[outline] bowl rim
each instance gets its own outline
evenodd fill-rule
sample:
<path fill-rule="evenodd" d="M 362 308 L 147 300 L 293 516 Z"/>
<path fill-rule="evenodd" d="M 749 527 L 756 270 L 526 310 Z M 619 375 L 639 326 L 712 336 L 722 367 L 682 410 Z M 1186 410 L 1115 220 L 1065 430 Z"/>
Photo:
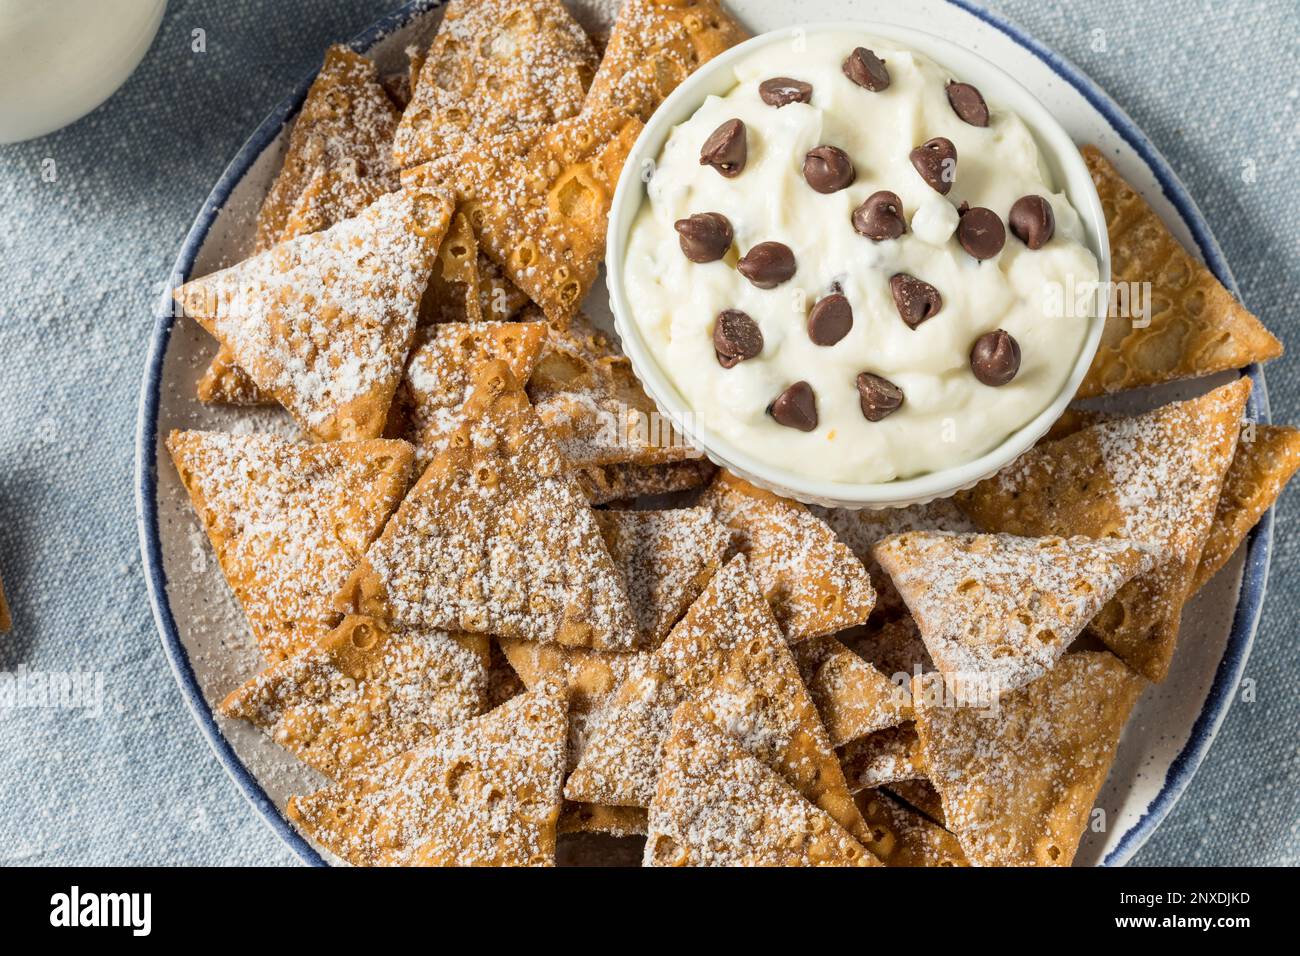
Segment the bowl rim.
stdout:
<path fill-rule="evenodd" d="M 1017 99 L 1014 111 L 1030 130 L 1042 154 L 1082 221 L 1087 245 L 1097 258 L 1100 289 L 1110 281 L 1110 249 L 1101 202 L 1077 144 L 1031 90 L 982 55 L 930 32 L 874 20 L 837 20 L 792 25 L 757 35 L 712 59 L 679 84 L 647 122 L 626 158 L 612 201 L 607 230 L 606 276 L 616 331 L 637 378 L 661 413 L 714 463 L 763 488 L 806 503 L 850 509 L 904 507 L 950 496 L 992 475 L 1031 448 L 1068 407 L 1088 371 L 1100 342 L 1104 324 L 1104 297 L 1097 297 L 1084 342 L 1062 387 L 1045 408 L 989 450 L 971 460 L 941 470 L 886 482 L 847 482 L 813 479 L 759 458 L 702 423 L 651 352 L 635 320 L 623 279 L 629 233 L 644 201 L 643 165 L 657 157 L 673 128 L 688 119 L 717 86 L 717 78 L 757 49 L 813 34 L 866 34 L 913 48 L 960 78 L 983 88 L 990 85 L 1010 90 Z M 964 63 L 962 71 L 952 70 L 952 62 Z M 985 71 L 974 76 L 972 67 Z"/>
<path fill-rule="evenodd" d="M 199 684 L 170 603 L 157 506 L 158 421 L 163 392 L 163 367 L 175 318 L 168 287 L 158 299 L 141 384 L 135 436 L 135 514 L 147 594 L 162 648 L 187 708 L 214 756 L 263 823 L 305 864 L 326 867 L 329 863 L 291 824 L 226 737 Z M 1247 536 L 1245 561 L 1229 635 L 1200 711 L 1158 789 L 1141 816 L 1101 859 L 1101 866 L 1123 866 L 1136 854 L 1175 806 L 1197 772 L 1231 707 L 1256 635 L 1266 590 L 1272 548 L 1274 508 L 1269 508 Z M 1217 278 L 1238 298 L 1241 291 L 1223 252 L 1200 209 L 1167 160 L 1124 109 L 1074 63 L 1008 21 L 965 0 L 943 0 L 951 7 L 997 30 L 1052 70 L 1097 112 L 1120 142 L 1132 151 L 1189 232 L 1196 249 Z M 233 156 L 209 193 L 176 255 L 171 277 L 187 277 L 219 211 L 254 163 L 297 112 L 316 73 L 314 69 L 267 114 Z M 412 0 L 345 42 L 362 53 L 417 18 L 444 5 L 447 0 Z M 1255 382 L 1246 408 L 1248 416 L 1262 424 L 1272 421 L 1266 379 L 1261 365 L 1256 362 L 1243 371 Z"/>

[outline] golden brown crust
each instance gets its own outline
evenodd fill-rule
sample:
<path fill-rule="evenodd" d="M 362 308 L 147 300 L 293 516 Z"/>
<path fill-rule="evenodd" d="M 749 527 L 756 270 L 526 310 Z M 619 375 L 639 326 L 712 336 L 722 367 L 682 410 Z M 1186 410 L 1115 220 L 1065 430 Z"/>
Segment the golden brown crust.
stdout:
<path fill-rule="evenodd" d="M 831 635 L 802 641 L 792 648 L 802 676 L 827 730 L 832 746 L 839 747 L 851 741 L 910 719 L 912 715 L 909 689 L 898 684 Z"/>
<path fill-rule="evenodd" d="M 956 837 L 921 814 L 881 790 L 866 790 L 858 794 L 855 799 L 872 834 L 872 841 L 865 845 L 888 867 L 970 867 Z"/>

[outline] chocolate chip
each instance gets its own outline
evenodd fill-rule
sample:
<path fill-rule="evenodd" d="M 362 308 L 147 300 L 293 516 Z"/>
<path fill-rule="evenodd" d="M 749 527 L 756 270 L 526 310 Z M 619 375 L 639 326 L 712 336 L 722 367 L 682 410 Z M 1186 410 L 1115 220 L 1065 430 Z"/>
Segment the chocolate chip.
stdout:
<path fill-rule="evenodd" d="M 1005 229 L 1001 220 L 992 210 L 982 207 L 973 207 L 968 209 L 961 215 L 956 232 L 961 245 L 974 259 L 983 260 L 991 258 L 999 253 L 1005 244 Z"/>
<path fill-rule="evenodd" d="M 810 313 L 807 324 L 809 336 L 813 343 L 820 346 L 832 346 L 842 339 L 850 330 L 853 324 L 853 312 L 847 297 L 837 292 L 821 298 L 814 306 Z"/>
<path fill-rule="evenodd" d="M 1004 330 L 998 329 L 980 336 L 975 342 L 970 355 L 970 364 L 975 377 L 983 384 L 995 387 L 1005 385 L 1015 377 L 1020 367 L 1021 357 L 1020 347 L 1014 338 Z"/>
<path fill-rule="evenodd" d="M 734 178 L 742 172 L 747 160 L 747 131 L 744 123 L 737 118 L 722 123 L 708 138 L 701 149 L 700 164 L 711 166 L 726 178 Z"/>
<path fill-rule="evenodd" d="M 943 304 L 942 298 L 937 289 L 928 283 L 905 273 L 899 273 L 890 278 L 890 289 L 899 313 L 905 323 L 913 329 L 939 312 Z"/>
<path fill-rule="evenodd" d="M 847 187 L 854 181 L 855 171 L 849 156 L 842 150 L 835 146 L 821 145 L 808 152 L 804 160 L 803 169 L 804 176 L 809 185 L 817 192 L 825 194 L 834 193 Z"/>
<path fill-rule="evenodd" d="M 733 241 L 733 229 L 728 219 L 720 213 L 706 212 L 694 214 L 687 218 L 676 221 L 674 227 L 679 234 L 679 243 L 683 253 L 691 261 L 697 263 L 709 263 L 723 258 Z"/>
<path fill-rule="evenodd" d="M 903 217 L 903 208 L 901 200 L 895 193 L 883 190 L 873 193 L 852 213 L 852 223 L 855 230 L 860 234 L 875 241 L 896 239 L 906 231 L 906 223 Z"/>
<path fill-rule="evenodd" d="M 1017 200 L 1010 209 L 1009 222 L 1012 233 L 1032 250 L 1038 250 L 1051 239 L 1054 233 L 1054 213 L 1051 205 L 1045 198 L 1035 195 L 1026 195 Z"/>
<path fill-rule="evenodd" d="M 738 271 L 754 285 L 761 289 L 771 289 L 793 277 L 796 271 L 796 261 L 792 250 L 781 242 L 768 241 L 754 245 L 737 264 Z"/>
<path fill-rule="evenodd" d="M 811 85 L 805 82 L 787 77 L 775 77 L 762 82 L 759 87 L 760 96 L 764 103 L 779 108 L 794 102 L 806 103 L 810 102 L 813 89 Z"/>
<path fill-rule="evenodd" d="M 818 420 L 815 394 L 811 386 L 805 381 L 799 381 L 787 388 L 769 405 L 767 411 L 779 424 L 807 432 L 813 431 L 817 426 Z"/>
<path fill-rule="evenodd" d="M 869 49 L 858 47 L 843 61 L 842 68 L 845 75 L 856 84 L 870 91 L 877 92 L 885 90 L 890 84 L 890 77 L 885 62 Z"/>
<path fill-rule="evenodd" d="M 957 152 L 953 143 L 946 138 L 936 137 L 913 149 L 909 156 L 914 167 L 928 185 L 941 194 L 946 195 L 950 190 L 956 175 Z"/>
<path fill-rule="evenodd" d="M 898 386 L 883 377 L 867 372 L 862 372 L 857 376 L 856 383 L 859 394 L 862 413 L 868 421 L 877 422 L 889 416 L 903 404 L 905 394 Z"/>
<path fill-rule="evenodd" d="M 738 310 L 724 310 L 718 314 L 713 331 L 713 342 L 718 362 L 724 368 L 731 368 L 743 361 L 758 356 L 762 350 L 764 342 L 761 331 L 755 321 L 745 312 Z"/>
<path fill-rule="evenodd" d="M 947 83 L 946 90 L 951 107 L 959 118 L 968 124 L 979 127 L 987 127 L 989 123 L 989 113 L 988 108 L 981 94 L 977 88 L 969 84 L 954 82 Z"/>

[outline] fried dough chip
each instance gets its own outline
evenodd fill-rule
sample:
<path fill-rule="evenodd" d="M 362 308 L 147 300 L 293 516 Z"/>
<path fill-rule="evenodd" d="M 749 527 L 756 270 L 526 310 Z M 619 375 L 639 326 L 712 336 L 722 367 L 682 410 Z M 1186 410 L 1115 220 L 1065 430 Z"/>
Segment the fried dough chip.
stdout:
<path fill-rule="evenodd" d="M 857 805 L 872 832 L 873 839 L 867 846 L 887 867 L 970 867 L 957 837 L 881 790 L 865 790 L 856 796 Z"/>
<path fill-rule="evenodd" d="M 1224 481 L 1219 500 L 1191 587 L 1191 593 L 1195 593 L 1228 561 L 1263 514 L 1277 499 L 1285 486 L 1300 468 L 1300 431 L 1289 426 L 1254 425 L 1253 435 L 1247 434 L 1240 440 Z"/>
<path fill-rule="evenodd" d="M 889 535 L 915 531 L 938 531 L 971 532 L 979 530 L 951 499 L 936 499 L 930 502 L 902 508 L 894 508 L 849 510 L 810 505 L 809 510 L 829 524 L 839 538 L 867 568 L 876 596 L 873 614 L 880 618 L 890 619 L 906 614 L 906 605 L 887 574 L 881 569 L 872 553 L 872 546 Z"/>
<path fill-rule="evenodd" d="M 477 369 L 485 362 L 495 360 L 506 361 L 516 381 L 527 381 L 536 363 L 547 328 L 541 323 L 505 322 L 470 323 L 460 322 L 443 324 L 421 332 L 407 365 L 400 391 L 400 399 L 408 418 L 407 433 L 414 444 L 417 466 L 422 471 L 439 452 L 444 450 L 460 424 Z"/>
<path fill-rule="evenodd" d="M 257 385 L 286 407 L 305 431 L 318 440 L 375 438 L 381 433 L 413 339 L 418 306 L 452 210 L 450 201 L 423 189 L 405 189 L 382 197 L 356 217 L 319 232 L 285 242 L 242 263 L 184 285 L 174 293 L 186 312 L 221 342 Z"/>
<path fill-rule="evenodd" d="M 621 575 L 610 556 L 590 508 L 506 361 L 491 361 L 480 367 L 461 423 L 443 451 L 436 456 L 336 598 L 337 609 L 387 619 L 395 626 L 455 630 L 610 650 L 632 650 L 636 645 L 635 624 Z"/>
<path fill-rule="evenodd" d="M 861 626 L 840 633 L 837 638 L 882 673 L 896 681 L 900 674 L 909 679 L 917 674 L 931 672 L 936 669 L 914 620 L 908 614 L 904 616 L 876 624 Z"/>
<path fill-rule="evenodd" d="M 468 217 L 463 211 L 457 211 L 440 246 L 420 308 L 419 322 L 421 326 L 450 322 L 480 322 L 483 318 L 482 278 L 479 269 L 479 252 L 477 240 Z"/>
<path fill-rule="evenodd" d="M 865 622 L 874 606 L 875 594 L 865 567 L 827 525 L 803 505 L 754 486 L 723 469 L 700 498 L 699 505 L 712 508 L 720 520 L 736 531 L 736 547 L 749 558 L 751 569 L 790 643 L 835 632 Z"/>
<path fill-rule="evenodd" d="M 1068 866 L 1072 861 L 1095 800 L 1109 770 L 1123 726 L 1146 682 L 1107 651 L 1065 654 L 1043 677 L 1002 697 L 996 719 L 977 709 L 932 704 L 925 693 L 916 690 L 917 725 L 928 775 L 943 798 L 945 819 L 973 865 Z"/>
<path fill-rule="evenodd" d="M 911 718 L 910 693 L 831 635 L 804 641 L 791 648 L 805 683 L 825 725 L 833 747 L 839 747 L 851 741 Z"/>
<path fill-rule="evenodd" d="M 706 709 L 688 701 L 677 709 L 663 751 L 663 758 L 649 812 L 644 866 L 880 866 L 880 862 L 830 815 L 802 797 L 780 776 L 749 753 L 712 721 Z"/>
<path fill-rule="evenodd" d="M 647 812 L 644 808 L 632 807 L 618 807 L 576 803 L 565 801 L 558 823 L 558 832 L 562 834 L 575 833 L 599 833 L 617 837 L 644 836 L 648 830 Z"/>
<path fill-rule="evenodd" d="M 1159 563 L 1124 586 L 1090 625 L 1090 629 L 1136 671 L 1157 682 L 1165 677 L 1173 654 L 1181 615 L 1237 441 L 1251 380 L 1244 378 L 1194 399 L 1168 405 L 1135 417 L 1103 422 L 1063 439 L 1033 448 L 1001 472 L 959 496 L 963 508 L 986 530 L 1027 536 L 1052 535 L 1121 538 L 1142 542 L 1155 550 Z"/>
<path fill-rule="evenodd" d="M 874 555 L 905 600 L 937 669 L 949 680 L 986 680 L 994 696 L 1028 683 L 1053 665 L 1075 638 L 1127 581 L 1152 567 L 1156 557 L 1142 546 L 1123 539 L 1063 538 L 933 532 L 912 532 L 888 537 L 874 546 Z"/>
<path fill-rule="evenodd" d="M 221 704 L 222 714 L 251 722 L 310 766 L 337 780 L 399 755 L 426 740 L 436 729 L 475 717 L 486 710 L 489 653 L 487 637 L 428 631 L 390 632 L 373 619 L 351 615 L 317 643 L 258 674 L 227 697 Z"/>
<path fill-rule="evenodd" d="M 700 458 L 647 466 L 625 463 L 576 469 L 575 474 L 591 505 L 607 504 L 611 502 L 629 500 L 644 496 L 669 494 L 699 488 L 712 479 L 717 469 L 709 460 Z"/>
<path fill-rule="evenodd" d="M 439 30 L 422 61 L 418 77 L 392 143 L 393 156 L 402 169 L 479 147 L 503 137 L 538 134 L 545 128 L 579 112 L 599 61 L 588 37 L 559 0 L 453 0 L 448 4 Z"/>
<path fill-rule="evenodd" d="M 341 620 L 330 600 L 405 495 L 412 478 L 412 448 L 405 442 L 384 440 L 309 444 L 291 442 L 272 435 L 173 431 L 167 441 L 168 449 L 227 580 L 247 615 L 254 638 L 269 661 L 281 660 L 325 635 Z"/>
<path fill-rule="evenodd" d="M 1125 181 L 1095 146 L 1084 146 L 1083 153 L 1102 202 L 1110 239 L 1113 281 L 1121 285 L 1151 283 L 1151 313 L 1148 326 L 1136 329 L 1132 318 L 1115 314 L 1108 317 L 1098 353 L 1076 397 L 1083 398 L 1241 367 L 1281 356 L 1283 345 L 1200 263 L 1181 246 L 1146 202 Z"/>
<path fill-rule="evenodd" d="M 553 866 L 565 759 L 566 707 L 562 692 L 546 688 L 517 697 L 483 716 L 437 731 L 429 741 L 375 768 L 307 796 L 291 797 L 287 814 L 311 839 L 356 866 Z"/>
<path fill-rule="evenodd" d="M 742 555 L 735 556 L 714 578 L 660 647 L 643 660 L 636 661 L 595 724 L 579 764 L 567 782 L 565 794 L 569 800 L 614 805 L 648 806 L 651 800 L 673 709 L 687 698 L 708 707 L 712 719 L 735 734 L 744 747 L 782 774 L 798 791 L 828 812 L 852 833 L 862 833 L 862 825 L 827 736 L 789 650 Z"/>
<path fill-rule="evenodd" d="M 915 723 L 910 720 L 896 726 L 880 730 L 851 742 L 840 749 L 839 756 L 850 791 L 855 793 L 904 781 L 920 779 L 925 776 L 925 768 Z"/>
<path fill-rule="evenodd" d="M 528 384 L 528 394 L 573 468 L 584 468 L 623 463 L 651 466 L 699 456 L 699 452 L 661 415 L 636 378 L 629 361 L 603 333 L 594 329 L 586 318 L 579 313 L 565 329 L 551 329 L 534 372 Z"/>
<path fill-rule="evenodd" d="M 941 827 L 945 827 L 945 818 L 943 812 L 942 799 L 928 778 L 920 778 L 911 780 L 897 781 L 879 789 L 886 795 L 893 798 L 919 813 Z"/>
<path fill-rule="evenodd" d="M 492 709 L 523 693 L 528 689 L 505 655 L 500 646 L 499 640 L 494 639 L 490 641 L 487 681 L 487 695 L 488 709 Z"/>
<path fill-rule="evenodd" d="M 623 109 L 646 121 L 663 100 L 694 70 L 718 54 L 750 37 L 749 33 L 733 20 L 716 0 L 699 0 L 689 3 L 660 0 L 624 0 L 585 102 L 584 109 Z"/>

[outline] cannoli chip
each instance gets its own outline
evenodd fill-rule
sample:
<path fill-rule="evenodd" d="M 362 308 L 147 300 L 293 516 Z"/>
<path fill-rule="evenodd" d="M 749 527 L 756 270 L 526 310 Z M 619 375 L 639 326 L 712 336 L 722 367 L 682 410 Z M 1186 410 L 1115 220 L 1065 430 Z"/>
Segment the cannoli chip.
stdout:
<path fill-rule="evenodd" d="M 375 438 L 381 433 L 412 342 L 418 308 L 437 251 L 451 215 L 451 203 L 436 194 L 418 189 L 406 189 L 383 196 L 360 214 L 327 230 L 290 240 L 240 264 L 189 283 L 176 291 L 177 301 L 230 351 L 233 358 L 262 390 L 274 396 L 312 437 L 319 440 Z"/>
<path fill-rule="evenodd" d="M 1069 866 L 1073 858 L 1095 800 L 1110 768 L 1124 723 L 1146 682 L 1108 652 L 1069 653 L 1037 680 L 1002 697 L 995 717 L 975 708 L 931 704 L 926 694 L 916 691 L 917 724 L 928 777 L 942 796 L 945 819 L 973 865 Z"/>
<path fill-rule="evenodd" d="M 485 715 L 439 730 L 429 740 L 383 764 L 307 796 L 291 797 L 287 809 L 290 819 L 319 844 L 356 866 L 553 866 L 565 760 L 566 708 L 562 693 L 546 687 L 515 698 Z"/>
<path fill-rule="evenodd" d="M 1124 289 L 1152 285 L 1149 324 L 1138 328 L 1130 315 L 1109 315 L 1100 346 L 1077 397 L 1089 397 L 1179 379 L 1202 376 L 1281 356 L 1282 345 L 1223 285 L 1174 238 L 1151 207 L 1125 181 L 1095 146 L 1084 146 L 1083 153 L 1102 202 L 1110 241 L 1112 280 Z"/>
<path fill-rule="evenodd" d="M 610 556 L 590 508 L 506 362 L 497 360 L 481 365 L 461 423 L 442 452 L 438 452 L 336 599 L 338 610 L 388 619 L 396 627 L 426 627 L 613 650 L 633 650 L 636 644 L 635 625 L 621 575 Z"/>
<path fill-rule="evenodd" d="M 626 0 L 621 7 L 584 105 L 584 109 L 621 108 L 646 121 L 663 100 L 700 65 L 750 36 L 715 0 L 686 3 L 664 2 L 660 0 Z"/>
<path fill-rule="evenodd" d="M 671 494 L 700 488 L 712 479 L 717 469 L 709 460 L 698 458 L 653 465 L 640 465 L 625 463 L 576 469 L 575 475 L 592 506 L 634 499 L 644 496 Z"/>
<path fill-rule="evenodd" d="M 854 628 L 837 635 L 838 639 L 881 672 L 893 680 L 903 678 L 910 680 L 915 674 L 933 672 L 935 667 L 915 622 L 909 615 L 878 623 Z"/>
<path fill-rule="evenodd" d="M 291 442 L 272 435 L 173 431 L 167 446 L 226 578 L 247 615 L 254 638 L 269 661 L 281 660 L 330 631 L 342 617 L 332 606 L 331 597 L 381 530 L 411 482 L 412 450 L 406 442 L 383 440 L 306 444 Z"/>
<path fill-rule="evenodd" d="M 414 445 L 417 464 L 422 470 L 448 443 L 463 420 L 463 411 L 472 387 L 476 370 L 486 361 L 505 360 L 517 381 L 526 381 L 534 368 L 546 330 L 542 323 L 489 322 L 475 323 L 456 322 L 438 325 L 417 337 L 421 340 L 409 359 L 401 389 L 401 402 L 408 415 L 407 431 Z"/>
<path fill-rule="evenodd" d="M 648 816 L 648 832 L 643 866 L 877 866 L 881 863 L 824 810 L 807 801 L 775 772 L 749 753 L 710 720 L 705 709 L 686 702 L 675 712 Z"/>
<path fill-rule="evenodd" d="M 420 305 L 419 324 L 423 326 L 449 322 L 479 322 L 483 320 L 482 278 L 479 268 L 480 257 L 477 240 L 467 215 L 462 211 L 457 211 L 439 248 L 426 291 Z"/>
<path fill-rule="evenodd" d="M 910 720 L 895 726 L 883 729 L 852 741 L 840 749 L 839 756 L 850 791 L 856 793 L 870 789 L 925 777 L 925 768 L 915 724 Z"/>
<path fill-rule="evenodd" d="M 861 822 L 822 724 L 788 648 L 742 556 L 738 555 L 719 571 L 659 649 L 637 664 L 610 700 L 593 729 L 579 765 L 565 786 L 569 800 L 618 805 L 647 806 L 651 800 L 673 709 L 684 700 L 693 700 L 708 710 L 711 719 L 734 734 L 748 750 L 781 773 L 793 787 L 853 832 L 861 832 Z"/>
<path fill-rule="evenodd" d="M 615 806 L 604 806 L 596 804 L 573 803 L 565 801 L 558 823 L 559 834 L 582 833 L 597 833 L 617 837 L 644 836 L 648 830 L 647 812 L 644 808 Z"/>
<path fill-rule="evenodd" d="M 906 686 L 897 684 L 831 635 L 807 640 L 793 646 L 792 651 L 811 696 L 826 727 L 832 746 L 839 747 L 851 741 L 911 718 L 910 693 Z"/>
<path fill-rule="evenodd" d="M 945 824 L 941 797 L 927 777 L 917 779 L 897 781 L 879 789 L 885 794 L 901 802 L 943 828 Z"/>
<path fill-rule="evenodd" d="M 1121 539 L 1061 538 L 939 532 L 912 532 L 888 537 L 874 546 L 874 555 L 901 594 L 940 673 L 953 680 L 985 680 L 995 695 L 1030 682 L 1053 665 L 1074 639 L 1126 582 L 1155 564 L 1155 556 L 1139 544 Z"/>
<path fill-rule="evenodd" d="M 723 469 L 700 498 L 699 505 L 712 508 L 719 519 L 734 530 L 736 549 L 747 555 L 752 571 L 790 643 L 828 634 L 865 622 L 874 606 L 875 594 L 866 568 L 824 522 L 803 505 L 757 488 Z"/>
<path fill-rule="evenodd" d="M 1179 621 L 1236 445 L 1251 380 L 1243 378 L 1194 399 L 1167 405 L 1138 416 L 1102 422 L 1070 436 L 1032 449 L 997 475 L 959 496 L 963 507 L 985 530 L 1029 536 L 1050 535 L 1120 538 L 1141 542 L 1156 551 L 1158 563 L 1126 584 L 1093 621 L 1089 628 L 1133 668 L 1152 680 L 1162 680 L 1168 670 L 1177 637 Z"/>
<path fill-rule="evenodd" d="M 887 867 L 970 867 L 956 836 L 881 790 L 864 790 L 856 796 L 857 804 L 872 834 L 872 841 L 866 845 Z"/>
<path fill-rule="evenodd" d="M 353 615 L 316 643 L 265 670 L 232 693 L 221 703 L 222 714 L 251 722 L 312 767 L 337 780 L 395 757 L 421 743 L 439 728 L 478 716 L 487 709 L 488 649 L 486 637 L 429 631 L 390 632 L 378 621 Z"/>

